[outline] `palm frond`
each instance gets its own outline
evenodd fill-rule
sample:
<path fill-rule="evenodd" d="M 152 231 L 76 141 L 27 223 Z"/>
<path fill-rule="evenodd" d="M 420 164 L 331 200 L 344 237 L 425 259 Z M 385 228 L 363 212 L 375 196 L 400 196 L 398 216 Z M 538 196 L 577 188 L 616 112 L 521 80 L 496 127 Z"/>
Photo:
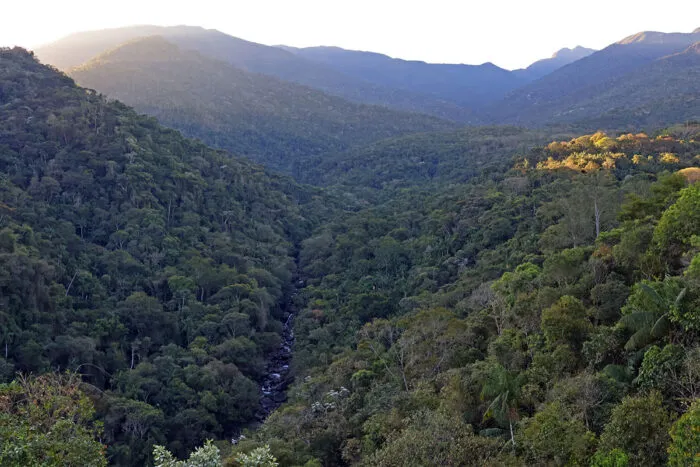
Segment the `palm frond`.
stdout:
<path fill-rule="evenodd" d="M 621 317 L 620 322 L 626 329 L 637 331 L 641 329 L 653 327 L 653 326 L 658 319 L 658 314 L 650 311 L 636 311 Z"/>
<path fill-rule="evenodd" d="M 671 323 L 666 314 L 664 314 L 656 321 L 650 331 L 650 336 L 654 338 L 660 338 L 664 336 L 670 331 Z"/>
<path fill-rule="evenodd" d="M 632 335 L 624 346 L 626 350 L 635 350 L 645 346 L 652 342 L 654 339 L 650 332 L 652 327 L 646 327 L 639 330 Z"/>

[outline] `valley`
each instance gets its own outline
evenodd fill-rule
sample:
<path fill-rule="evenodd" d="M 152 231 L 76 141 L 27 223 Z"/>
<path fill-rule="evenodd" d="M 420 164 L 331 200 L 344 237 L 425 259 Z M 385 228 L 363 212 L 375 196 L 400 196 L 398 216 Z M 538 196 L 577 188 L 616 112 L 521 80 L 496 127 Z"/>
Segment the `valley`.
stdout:
<path fill-rule="evenodd" d="M 200 27 L 145 25 L 75 33 L 33 50 L 0 47 L 0 465 L 253 466 L 558 465 L 623 466 L 691 465 L 700 447 L 700 105 L 700 30 L 686 33 L 641 32 L 599 49 L 572 46 L 515 71 L 493 65 L 437 64 L 336 47 L 268 46 Z"/>

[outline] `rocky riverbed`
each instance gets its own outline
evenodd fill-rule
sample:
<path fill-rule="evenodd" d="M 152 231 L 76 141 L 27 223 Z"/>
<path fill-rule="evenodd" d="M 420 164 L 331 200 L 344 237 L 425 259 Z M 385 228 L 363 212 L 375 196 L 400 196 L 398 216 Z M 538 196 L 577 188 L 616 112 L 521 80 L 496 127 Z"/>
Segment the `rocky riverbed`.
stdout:
<path fill-rule="evenodd" d="M 290 365 L 293 351 L 294 339 L 293 321 L 297 311 L 293 301 L 298 292 L 294 291 L 289 297 L 285 306 L 286 319 L 283 326 L 282 336 L 282 342 L 277 351 L 270 356 L 266 368 L 265 375 L 260 382 L 261 395 L 259 408 L 255 415 L 257 420 L 261 422 L 283 403 L 287 400 L 286 390 L 293 380 L 293 376 L 290 372 Z M 303 281 L 296 282 L 296 290 L 304 286 Z"/>

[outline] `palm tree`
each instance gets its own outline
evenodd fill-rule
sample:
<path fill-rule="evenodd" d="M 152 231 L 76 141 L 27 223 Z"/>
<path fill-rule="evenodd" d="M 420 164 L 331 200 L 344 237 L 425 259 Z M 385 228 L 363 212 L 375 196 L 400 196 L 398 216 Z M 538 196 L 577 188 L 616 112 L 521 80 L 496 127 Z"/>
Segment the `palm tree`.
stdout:
<path fill-rule="evenodd" d="M 637 284 L 636 289 L 623 310 L 627 311 L 621 319 L 620 324 L 625 328 L 634 332 L 625 345 L 626 350 L 636 350 L 642 348 L 667 335 L 671 329 L 670 315 L 679 309 L 686 294 L 687 289 L 677 280 L 668 277 L 662 282 L 657 282 L 655 287 L 648 283 L 643 282 Z"/>
<path fill-rule="evenodd" d="M 523 376 L 516 372 L 511 372 L 501 365 L 496 362 L 490 369 L 483 384 L 481 394 L 482 399 L 490 402 L 484 415 L 484 420 L 492 417 L 499 423 L 505 425 L 507 422 L 510 432 L 510 441 L 514 450 L 516 445 L 514 437 L 513 426 L 513 422 L 518 421 L 518 408 L 521 397 L 521 387 L 523 383 Z"/>

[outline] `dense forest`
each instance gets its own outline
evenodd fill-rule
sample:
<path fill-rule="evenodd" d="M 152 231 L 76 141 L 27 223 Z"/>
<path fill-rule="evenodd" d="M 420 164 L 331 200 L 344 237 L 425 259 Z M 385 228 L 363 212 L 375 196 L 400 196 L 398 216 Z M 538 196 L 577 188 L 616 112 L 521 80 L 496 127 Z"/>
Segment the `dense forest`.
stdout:
<path fill-rule="evenodd" d="M 116 89 L 104 95 L 83 87 L 23 49 L 0 49 L 0 465 L 155 465 L 159 467 L 421 465 L 626 467 L 697 465 L 700 441 L 700 123 L 685 120 L 697 112 L 697 46 L 687 47 L 688 35 L 678 35 L 682 48 L 666 37 L 657 48 L 654 36 L 635 37 L 548 74 L 553 94 L 565 88 L 568 74 L 637 43 L 644 52 L 599 76 L 603 92 L 590 94 L 590 123 L 617 131 L 583 132 L 579 123 L 529 129 L 511 126 L 465 127 L 422 115 L 350 103 L 298 85 L 251 73 L 156 37 L 140 39 L 98 56 L 73 74 Z M 283 378 L 268 369 L 291 335 L 294 339 L 288 390 L 269 417 L 260 400 L 270 395 L 263 381 Z M 160 120 L 189 134 L 235 151 L 216 150 L 162 126 Z M 112 98 L 139 101 L 144 115 Z M 621 79 L 630 70 L 647 70 L 637 79 Z M 235 50 L 258 50 L 253 43 Z M 625 101 L 607 108 L 605 100 Z"/>
<path fill-rule="evenodd" d="M 282 465 L 617 465 L 691 465 L 700 445 L 697 431 L 700 415 L 700 359 L 698 308 L 700 299 L 699 186 L 691 184 L 699 177 L 700 126 L 679 126 L 653 137 L 642 134 L 611 137 L 601 133 L 549 144 L 516 161 L 505 171 L 495 168 L 468 182 L 429 196 L 407 190 L 390 201 L 324 225 L 302 245 L 301 264 L 308 281 L 303 297 L 306 306 L 297 321 L 297 345 L 294 362 L 300 374 L 287 406 L 275 412 L 253 439 L 239 445 L 240 450 L 267 443 Z"/>
<path fill-rule="evenodd" d="M 279 305 L 295 274 L 295 249 L 325 208 L 314 207 L 318 194 L 287 179 L 266 173 L 262 168 L 187 139 L 128 108 L 76 86 L 71 79 L 36 62 L 29 53 L 19 49 L 0 52 L 0 378 L 7 383 L 17 371 L 34 374 L 68 370 L 80 373 L 104 426 L 102 437 L 110 462 L 122 465 L 143 465 L 156 441 L 182 455 L 210 438 L 222 438 L 255 418 L 259 396 L 256 381 L 264 368 L 266 355 L 278 347 L 284 312 Z"/>

